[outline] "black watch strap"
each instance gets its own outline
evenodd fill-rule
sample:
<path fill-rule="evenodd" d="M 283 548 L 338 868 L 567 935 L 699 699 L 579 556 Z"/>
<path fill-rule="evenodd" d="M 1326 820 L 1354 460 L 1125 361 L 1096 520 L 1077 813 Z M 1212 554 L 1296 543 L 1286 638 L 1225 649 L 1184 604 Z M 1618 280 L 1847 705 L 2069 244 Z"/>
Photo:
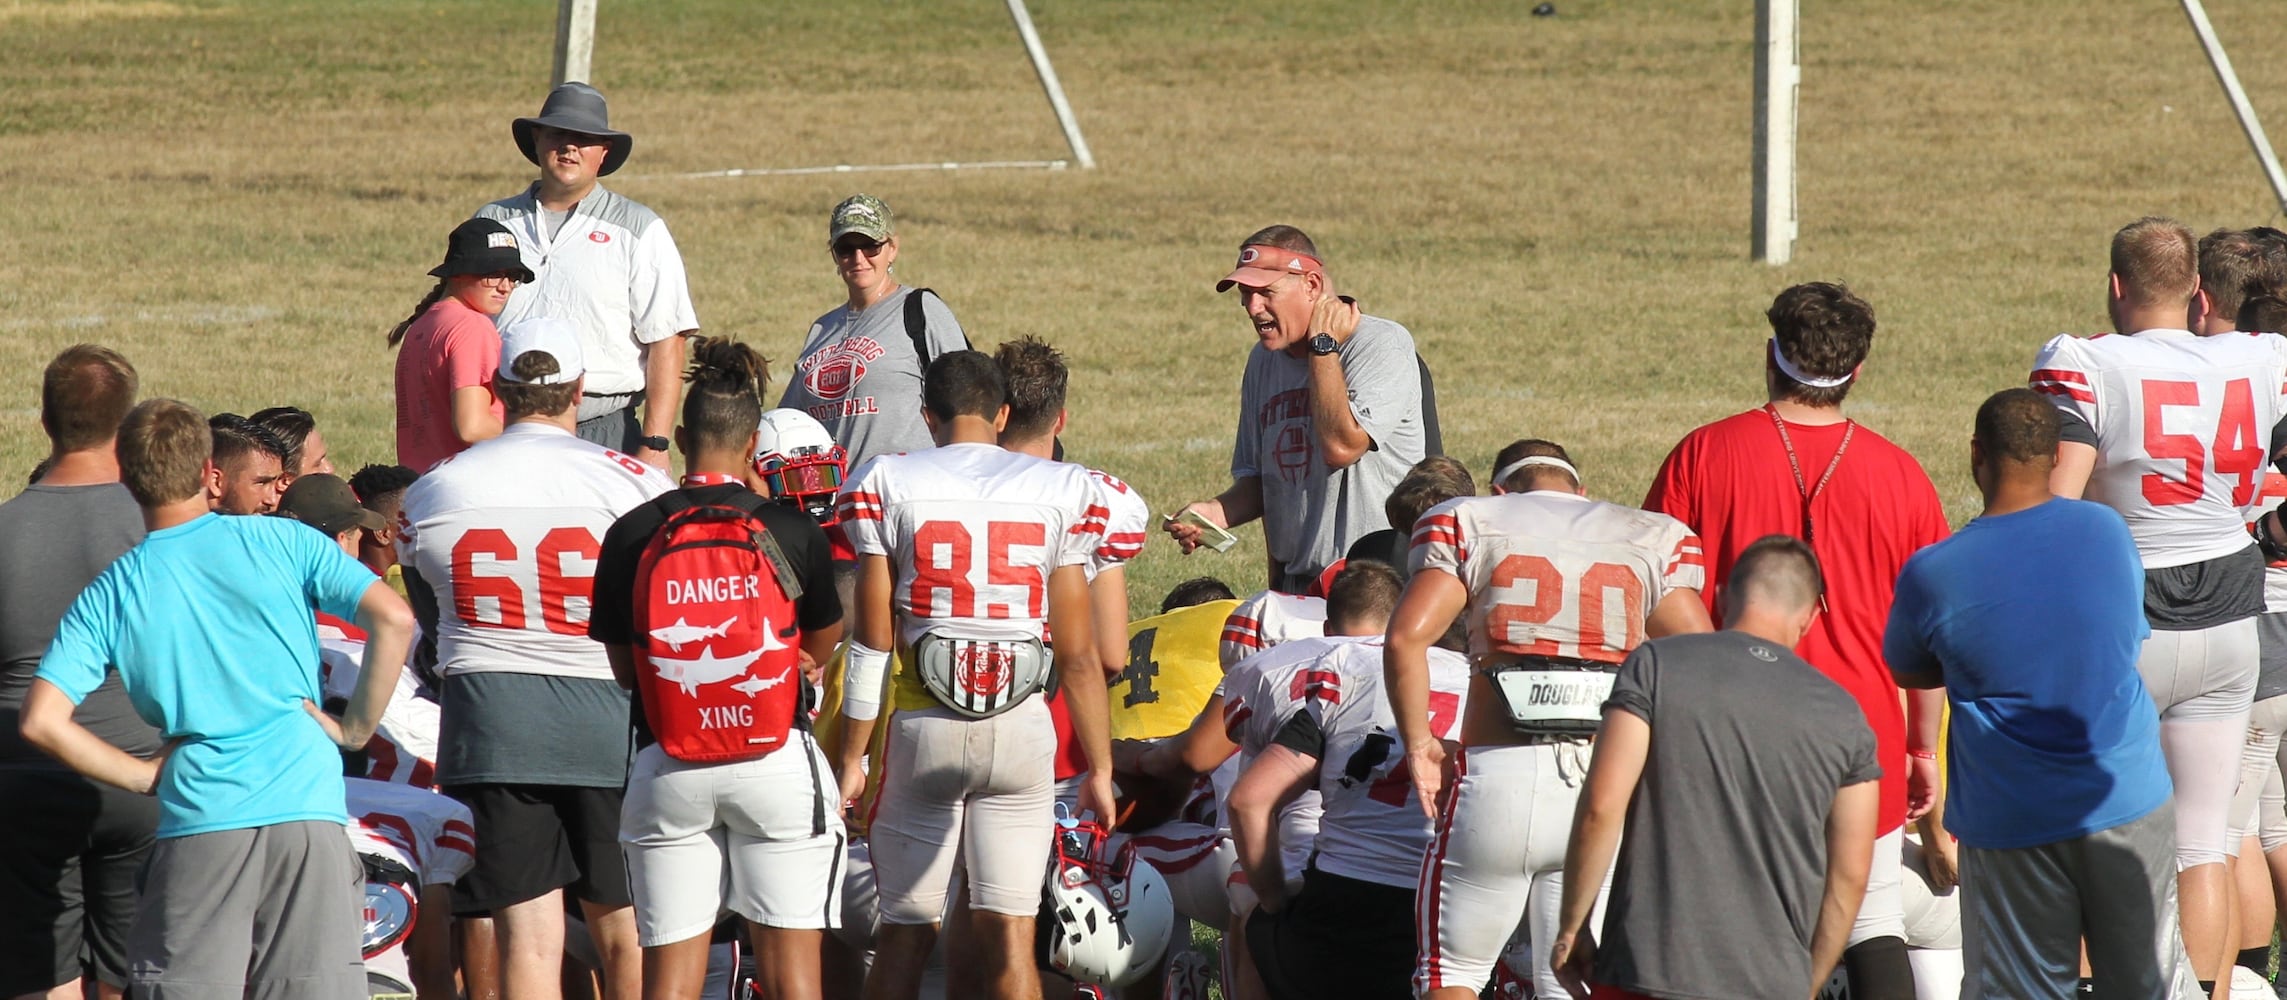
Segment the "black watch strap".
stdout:
<path fill-rule="evenodd" d="M 641 438 L 639 443 L 645 448 L 650 450 L 667 451 L 672 444 L 666 436 L 650 435 Z"/>

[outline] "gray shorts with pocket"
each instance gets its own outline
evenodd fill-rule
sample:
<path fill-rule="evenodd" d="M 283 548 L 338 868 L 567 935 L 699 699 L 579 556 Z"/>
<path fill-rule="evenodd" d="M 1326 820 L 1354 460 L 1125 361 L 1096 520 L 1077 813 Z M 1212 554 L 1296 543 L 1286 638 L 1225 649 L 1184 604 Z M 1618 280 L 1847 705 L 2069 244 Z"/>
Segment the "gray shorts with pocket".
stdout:
<path fill-rule="evenodd" d="M 152 848 L 140 902 L 127 945 L 132 996 L 140 1000 L 336 1000 L 368 995 L 361 953 L 363 870 L 339 822 L 300 821 L 162 839 Z"/>

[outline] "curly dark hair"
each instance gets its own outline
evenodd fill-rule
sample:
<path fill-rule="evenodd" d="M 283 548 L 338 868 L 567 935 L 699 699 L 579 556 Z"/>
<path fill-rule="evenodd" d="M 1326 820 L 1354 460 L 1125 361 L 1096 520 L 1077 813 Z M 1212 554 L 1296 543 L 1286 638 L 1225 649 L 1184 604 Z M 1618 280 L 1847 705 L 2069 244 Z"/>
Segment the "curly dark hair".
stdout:
<path fill-rule="evenodd" d="M 1849 375 L 1866 360 L 1877 325 L 1873 308 L 1840 283 L 1814 282 L 1795 285 L 1779 293 L 1767 313 L 1778 349 L 1792 366 L 1810 376 L 1829 378 Z M 1811 387 L 1775 371 L 1774 376 L 1783 397 L 1812 406 L 1837 406 L 1849 392 L 1852 382 L 1830 387 Z"/>

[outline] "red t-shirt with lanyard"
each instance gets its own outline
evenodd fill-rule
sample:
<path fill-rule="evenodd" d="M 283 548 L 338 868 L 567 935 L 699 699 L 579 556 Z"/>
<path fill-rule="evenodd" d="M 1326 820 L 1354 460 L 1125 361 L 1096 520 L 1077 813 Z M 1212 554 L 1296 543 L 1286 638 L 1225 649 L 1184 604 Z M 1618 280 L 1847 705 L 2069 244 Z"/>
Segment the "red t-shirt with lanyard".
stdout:
<path fill-rule="evenodd" d="M 1826 585 L 1826 606 L 1797 647 L 1797 653 L 1853 694 L 1872 726 L 1883 771 L 1878 833 L 1901 827 L 1906 809 L 1905 719 L 1900 693 L 1882 657 L 1882 638 L 1897 577 L 1910 554 L 1950 534 L 1934 485 L 1913 456 L 1864 426 L 1846 421 L 1821 426 L 1784 422 L 1765 406 L 1695 429 L 1674 448 L 1655 477 L 1643 506 L 1678 518 L 1700 536 L 1710 563 L 1710 584 L 1702 593 L 1720 626 L 1719 592 L 1740 552 L 1769 533 L 1807 537 L 1819 558 Z"/>

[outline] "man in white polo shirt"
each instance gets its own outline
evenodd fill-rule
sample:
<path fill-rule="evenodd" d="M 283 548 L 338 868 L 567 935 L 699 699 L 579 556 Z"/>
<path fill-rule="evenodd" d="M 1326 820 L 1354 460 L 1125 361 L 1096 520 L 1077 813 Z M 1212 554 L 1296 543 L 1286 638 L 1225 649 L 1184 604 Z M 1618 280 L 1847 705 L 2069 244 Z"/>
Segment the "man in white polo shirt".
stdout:
<path fill-rule="evenodd" d="M 679 405 L 686 336 L 698 329 L 681 257 L 664 221 L 647 207 L 599 187 L 599 178 L 618 169 L 632 148 L 632 136 L 609 128 L 605 98 L 586 83 L 565 83 L 550 93 L 538 117 L 515 119 L 511 130 L 524 157 L 540 167 L 539 177 L 526 191 L 479 208 L 477 216 L 501 222 L 517 235 L 522 258 L 537 279 L 515 288 L 497 321 L 503 327 L 530 316 L 550 316 L 570 321 L 578 332 L 588 371 L 578 414 L 578 436 L 664 469 L 668 460 L 669 435 Z"/>

